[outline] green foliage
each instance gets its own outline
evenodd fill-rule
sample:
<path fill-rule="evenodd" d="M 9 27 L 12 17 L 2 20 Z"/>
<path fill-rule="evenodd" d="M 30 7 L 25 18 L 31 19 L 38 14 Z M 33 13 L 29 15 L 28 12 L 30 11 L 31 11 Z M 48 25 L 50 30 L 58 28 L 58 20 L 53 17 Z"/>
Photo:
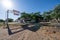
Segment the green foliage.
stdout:
<path fill-rule="evenodd" d="M 52 11 L 48 11 L 50 12 L 44 12 L 42 16 L 44 17 L 44 19 L 48 21 L 52 19 L 51 14 Z"/>
<path fill-rule="evenodd" d="M 4 20 L 2 19 L 0 19 L 0 22 L 4 22 Z"/>
<path fill-rule="evenodd" d="M 31 15 L 25 12 L 22 12 L 21 14 L 21 18 L 29 18 L 30 16 Z"/>
<path fill-rule="evenodd" d="M 60 17 L 60 4 L 58 5 L 54 8 L 55 9 L 48 11 L 50 12 L 44 12 L 43 15 L 44 19 L 50 20 L 53 19 L 57 19 L 57 21 Z"/>
<path fill-rule="evenodd" d="M 8 22 L 13 22 L 13 19 L 12 18 L 8 18 Z M 7 22 L 7 19 L 6 20 Z"/>
<path fill-rule="evenodd" d="M 8 21 L 9 22 L 13 22 L 13 19 L 9 18 Z"/>
<path fill-rule="evenodd" d="M 60 18 L 60 4 L 56 6 L 53 10 L 54 17 L 57 19 Z"/>
<path fill-rule="evenodd" d="M 26 19 L 31 18 L 29 19 L 34 20 L 38 22 L 38 21 L 45 20 L 49 21 L 53 19 L 58 19 L 56 20 L 60 19 L 60 4 L 58 5 L 52 10 L 45 12 L 44 11 L 42 15 L 41 16 L 40 12 L 38 12 L 32 13 L 34 12 L 30 13 L 22 12 L 21 15 L 21 17 L 17 19 L 24 18 Z"/>
<path fill-rule="evenodd" d="M 20 18 L 29 19 L 34 20 L 38 22 L 40 20 L 38 19 L 43 19 L 42 15 L 40 15 L 40 12 L 38 12 L 32 13 L 34 12 L 30 13 L 23 12 L 22 11 L 21 16 Z M 19 18 L 18 17 L 18 19 L 19 19 Z"/>

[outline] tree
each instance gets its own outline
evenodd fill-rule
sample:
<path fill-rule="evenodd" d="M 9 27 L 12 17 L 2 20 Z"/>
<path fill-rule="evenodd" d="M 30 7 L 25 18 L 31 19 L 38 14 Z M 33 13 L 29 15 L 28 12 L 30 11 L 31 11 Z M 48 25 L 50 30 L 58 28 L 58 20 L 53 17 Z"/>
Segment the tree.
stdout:
<path fill-rule="evenodd" d="M 52 19 L 51 15 L 52 11 L 51 10 L 47 12 L 44 12 L 42 16 L 44 17 L 44 20 L 48 21 Z"/>
<path fill-rule="evenodd" d="M 40 12 L 37 12 L 33 13 L 33 12 L 29 14 L 30 13 L 22 12 L 21 14 L 21 18 L 27 19 L 36 20 L 34 21 L 38 22 L 42 19 L 43 19 L 42 15 L 40 15 Z"/>
<path fill-rule="evenodd" d="M 8 22 L 13 22 L 13 19 L 12 18 L 8 18 Z M 7 19 L 6 20 L 7 22 Z"/>
<path fill-rule="evenodd" d="M 31 15 L 29 13 L 23 12 L 22 11 L 21 15 L 20 19 L 21 17 L 25 22 L 30 21 L 31 21 Z"/>
<path fill-rule="evenodd" d="M 35 16 L 33 12 L 30 14 L 31 20 L 35 20 Z"/>
<path fill-rule="evenodd" d="M 4 20 L 2 19 L 0 19 L 0 22 L 4 22 Z"/>
<path fill-rule="evenodd" d="M 42 20 L 43 20 L 43 18 L 41 14 L 39 13 L 41 12 L 35 12 L 35 14 L 36 20 L 35 18 L 36 22 L 38 22 Z"/>
<path fill-rule="evenodd" d="M 31 19 L 36 21 L 37 22 L 41 21 L 43 18 L 41 14 L 39 13 L 41 12 L 34 12 L 36 13 L 31 13 Z"/>
<path fill-rule="evenodd" d="M 37 22 L 41 20 L 44 20 L 49 21 L 53 19 L 56 19 L 58 21 L 59 18 L 60 20 L 60 4 L 56 6 L 53 10 L 48 10 L 50 11 L 44 12 L 41 16 L 40 12 L 37 12 L 33 13 L 33 12 L 29 14 L 30 13 L 23 12 L 21 13 L 21 17 L 17 19 L 23 18 L 25 19 L 29 19 L 30 18 L 31 20 L 35 20 Z"/>
<path fill-rule="evenodd" d="M 21 14 L 21 18 L 29 18 L 30 16 L 31 15 L 25 12 L 22 12 Z"/>
<path fill-rule="evenodd" d="M 60 20 L 60 4 L 58 5 L 53 9 L 52 14 L 51 14 L 54 18 L 55 19 L 58 21 L 59 18 Z"/>

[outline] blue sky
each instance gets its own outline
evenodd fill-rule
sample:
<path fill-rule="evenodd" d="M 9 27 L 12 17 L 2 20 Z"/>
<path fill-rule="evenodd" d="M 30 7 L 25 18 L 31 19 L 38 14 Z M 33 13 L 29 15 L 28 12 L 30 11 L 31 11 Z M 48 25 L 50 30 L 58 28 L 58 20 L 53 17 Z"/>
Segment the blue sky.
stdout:
<path fill-rule="evenodd" d="M 49 10 L 52 10 L 57 4 L 60 4 L 60 0 L 11 0 L 12 3 L 13 3 L 13 7 L 11 9 L 14 9 L 20 11 L 20 12 L 28 12 L 28 13 L 31 13 L 31 12 L 37 12 L 40 11 L 42 14 L 44 11 L 49 11 Z M 0 19 L 6 19 L 6 10 L 8 10 L 3 7 L 2 4 L 0 3 Z M 17 19 L 19 16 L 13 15 L 13 13 L 9 13 L 9 18 Z M 0 1 L 0 2 L 2 2 Z"/>

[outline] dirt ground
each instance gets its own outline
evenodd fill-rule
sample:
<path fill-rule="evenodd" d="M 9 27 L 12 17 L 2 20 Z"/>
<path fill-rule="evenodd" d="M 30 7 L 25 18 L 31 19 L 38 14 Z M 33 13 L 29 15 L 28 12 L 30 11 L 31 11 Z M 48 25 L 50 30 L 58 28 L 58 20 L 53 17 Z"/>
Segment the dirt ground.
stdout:
<path fill-rule="evenodd" d="M 36 31 L 33 31 L 29 29 L 25 28 L 26 29 L 22 30 L 23 28 L 22 29 L 19 25 L 18 27 L 10 27 L 11 31 L 13 34 L 9 35 L 8 33 L 8 29 L 5 29 L 1 27 L 0 30 L 0 40 L 60 40 L 60 32 L 59 28 L 50 26 L 45 26 L 39 27 L 41 28 Z"/>

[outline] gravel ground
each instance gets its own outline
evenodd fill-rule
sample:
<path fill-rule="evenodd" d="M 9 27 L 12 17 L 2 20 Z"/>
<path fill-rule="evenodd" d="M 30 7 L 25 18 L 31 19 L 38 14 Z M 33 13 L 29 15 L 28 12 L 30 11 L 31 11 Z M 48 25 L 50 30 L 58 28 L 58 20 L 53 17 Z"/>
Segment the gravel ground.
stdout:
<path fill-rule="evenodd" d="M 27 29 L 26 30 L 22 30 L 23 31 L 18 32 L 11 35 L 8 35 L 8 30 L 7 29 L 0 28 L 0 40 L 60 40 L 60 30 L 57 29 L 57 27 L 46 27 L 46 26 L 42 27 L 40 29 L 35 32 L 32 31 Z M 10 31 L 15 32 L 21 30 L 23 28 L 15 27 L 15 28 L 13 27 L 9 29 L 13 29 Z M 16 29 L 15 29 L 16 28 Z"/>

